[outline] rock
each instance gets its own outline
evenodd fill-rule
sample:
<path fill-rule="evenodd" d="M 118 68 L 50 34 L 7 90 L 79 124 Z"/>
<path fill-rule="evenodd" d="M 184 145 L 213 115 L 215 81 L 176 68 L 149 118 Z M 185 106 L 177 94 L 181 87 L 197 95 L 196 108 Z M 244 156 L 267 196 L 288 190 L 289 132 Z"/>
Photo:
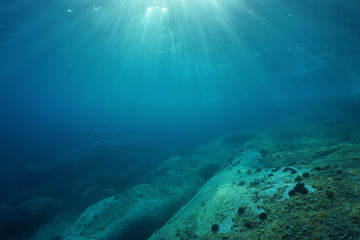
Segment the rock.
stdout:
<path fill-rule="evenodd" d="M 47 222 L 57 213 L 61 210 L 62 204 L 59 200 L 55 198 L 45 197 L 40 196 L 30 200 L 26 201 L 20 204 L 7 213 L 6 217 L 3 220 L 3 224 L 2 229 L 0 233 L 0 239 L 5 239 L 16 236 L 26 236 L 30 233 L 36 230 L 38 227 Z"/>
<path fill-rule="evenodd" d="M 141 180 L 146 183 L 139 184 L 129 189 L 125 192 L 108 198 L 101 201 L 86 209 L 70 228 L 68 229 L 63 237 L 64 240 L 90 240 L 94 239 L 105 240 L 130 240 L 147 239 L 154 231 L 160 227 L 180 208 L 189 200 L 192 198 L 201 187 L 217 170 L 224 159 L 228 159 L 234 156 L 234 143 L 226 145 L 221 141 L 217 141 L 206 146 L 199 147 L 193 156 L 175 156 L 167 160 Z"/>
<path fill-rule="evenodd" d="M 194 197 L 184 206 L 161 228 L 154 233 L 148 240 L 173 239 L 171 240 L 192 239 L 221 239 L 221 237 L 209 238 L 217 234 L 223 234 L 220 236 L 230 235 L 236 231 L 249 231 L 265 221 L 270 213 L 262 207 L 266 201 L 276 196 L 278 202 L 283 201 L 289 198 L 286 193 L 286 189 L 293 187 L 292 175 L 282 171 L 272 172 L 272 168 L 264 168 L 261 163 L 260 153 L 253 150 L 245 150 L 238 154 L 235 158 L 239 164 L 225 168 L 219 172 L 206 182 Z M 250 167 L 263 167 L 260 172 L 255 172 L 241 176 L 240 179 L 250 183 L 245 185 L 236 184 L 239 179 L 238 171 L 242 172 Z M 304 169 L 293 168 L 302 173 Z M 270 173 L 274 175 L 270 178 L 267 177 Z M 216 223 L 217 226 L 212 225 Z"/>

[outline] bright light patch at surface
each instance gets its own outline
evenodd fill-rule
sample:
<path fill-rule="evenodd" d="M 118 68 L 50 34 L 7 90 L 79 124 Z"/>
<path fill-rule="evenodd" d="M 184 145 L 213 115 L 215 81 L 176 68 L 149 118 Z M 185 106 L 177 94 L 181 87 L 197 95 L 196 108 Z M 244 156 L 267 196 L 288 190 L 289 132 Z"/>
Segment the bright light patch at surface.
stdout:
<path fill-rule="evenodd" d="M 169 10 L 165 7 L 153 6 L 152 7 L 148 7 L 146 10 L 150 12 L 158 11 L 162 11 L 165 12 Z"/>

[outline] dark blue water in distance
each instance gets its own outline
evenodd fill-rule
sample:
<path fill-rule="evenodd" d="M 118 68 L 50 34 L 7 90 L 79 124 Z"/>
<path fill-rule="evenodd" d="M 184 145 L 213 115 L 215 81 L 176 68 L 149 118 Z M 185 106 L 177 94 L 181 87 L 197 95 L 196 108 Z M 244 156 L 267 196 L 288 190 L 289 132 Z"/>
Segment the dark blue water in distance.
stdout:
<path fill-rule="evenodd" d="M 174 154 L 189 154 L 197 147 L 224 135 L 252 128 L 264 128 L 281 119 L 317 106 L 321 109 L 333 106 L 350 111 L 359 111 L 360 81 L 360 2 L 356 0 L 179 0 L 170 1 L 164 0 L 49 0 L 19 1 L 1 0 L 0 8 L 0 202 L 13 206 L 37 196 L 49 196 L 59 198 L 66 207 L 81 211 L 104 196 L 92 202 L 79 203 L 77 193 L 87 188 L 86 184 L 75 189 L 68 187 L 84 179 L 90 179 L 96 171 L 102 172 L 103 187 L 119 191 L 137 182 L 147 171 Z M 119 186 L 115 186 L 112 176 L 137 164 L 141 165 Z M 58 161 L 76 158 L 78 168 Z M 45 182 L 52 182 L 51 187 L 41 186 Z M 120 165 L 113 166 L 120 158 Z"/>

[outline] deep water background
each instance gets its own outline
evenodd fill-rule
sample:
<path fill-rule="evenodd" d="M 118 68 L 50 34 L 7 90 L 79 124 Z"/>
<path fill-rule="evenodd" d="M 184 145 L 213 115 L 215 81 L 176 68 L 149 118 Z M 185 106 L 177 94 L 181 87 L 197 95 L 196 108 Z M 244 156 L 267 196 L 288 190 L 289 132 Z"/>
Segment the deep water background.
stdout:
<path fill-rule="evenodd" d="M 81 204 L 76 201 L 76 191 L 86 191 L 98 179 L 106 179 L 100 189 L 110 188 L 116 191 L 135 183 L 151 168 L 173 154 L 189 154 L 199 145 L 226 134 L 254 127 L 262 128 L 298 112 L 333 108 L 357 111 L 360 91 L 360 37 L 360 2 L 355 0 L 342 1 L 338 0 L 220 1 L 118 1 L 114 0 L 102 1 L 62 1 L 58 0 L 16 1 L 3 0 L 0 4 L 0 170 L 1 189 L 0 201 L 13 206 L 38 195 L 55 196 L 70 206 L 80 204 L 79 209 L 83 209 L 97 199 Z M 61 189 L 52 191 L 40 185 L 47 181 L 53 182 L 52 187 L 63 184 Z M 63 189 L 80 180 L 85 184 L 68 192 Z M 78 161 L 76 168 L 68 163 L 69 159 Z M 138 169 L 130 171 L 129 166 Z"/>

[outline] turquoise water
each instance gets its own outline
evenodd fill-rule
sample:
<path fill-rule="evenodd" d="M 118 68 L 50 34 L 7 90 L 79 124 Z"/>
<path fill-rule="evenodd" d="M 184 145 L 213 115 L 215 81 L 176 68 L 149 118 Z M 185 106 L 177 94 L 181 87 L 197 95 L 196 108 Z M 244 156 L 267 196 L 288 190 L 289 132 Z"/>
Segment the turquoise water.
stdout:
<path fill-rule="evenodd" d="M 62 159 L 78 149 L 87 149 L 95 143 L 107 143 L 93 151 L 110 162 L 121 155 L 123 169 L 144 162 L 142 170 L 135 173 L 129 182 L 135 183 L 140 175 L 174 153 L 189 153 L 199 145 L 226 134 L 254 127 L 264 127 L 315 105 L 331 104 L 352 110 L 358 109 L 360 89 L 360 17 L 360 2 L 355 0 L 222 0 L 135 0 L 15 1 L 4 0 L 0 4 L 0 172 L 2 182 L 15 183 L 2 189 L 2 202 L 13 205 L 45 193 L 39 191 L 22 192 L 24 188 L 30 188 L 48 179 L 49 172 L 39 176 L 37 170 L 49 167 L 55 159 Z M 80 157 L 80 159 L 92 159 L 93 164 L 78 175 L 85 176 L 100 166 L 96 157 Z M 64 181 L 70 186 L 75 180 L 70 178 Z M 114 150 L 109 142 L 123 147 Z M 76 201 L 67 199 L 69 206 Z M 56 197 L 61 198 L 62 193 L 56 192 Z M 64 166 L 65 171 L 74 171 Z M 29 174 L 30 180 L 22 177 Z M 143 161 L 146 155 L 149 161 Z M 63 181 L 60 176 L 56 181 Z"/>
<path fill-rule="evenodd" d="M 139 132 L 152 135 L 198 138 L 207 135 L 218 135 L 232 130 L 242 122 L 256 121 L 260 118 L 296 102 L 335 96 L 359 93 L 359 73 L 357 64 L 359 56 L 358 3 L 353 1 L 236 1 L 182 1 L 69 1 L 3 2 L 1 8 L 1 90 L 3 131 L 8 131 L 8 135 L 30 142 L 46 142 L 54 146 L 52 139 L 56 138 L 63 143 L 74 141 L 73 146 L 88 140 L 91 134 L 103 135 L 116 133 L 135 135 Z"/>

